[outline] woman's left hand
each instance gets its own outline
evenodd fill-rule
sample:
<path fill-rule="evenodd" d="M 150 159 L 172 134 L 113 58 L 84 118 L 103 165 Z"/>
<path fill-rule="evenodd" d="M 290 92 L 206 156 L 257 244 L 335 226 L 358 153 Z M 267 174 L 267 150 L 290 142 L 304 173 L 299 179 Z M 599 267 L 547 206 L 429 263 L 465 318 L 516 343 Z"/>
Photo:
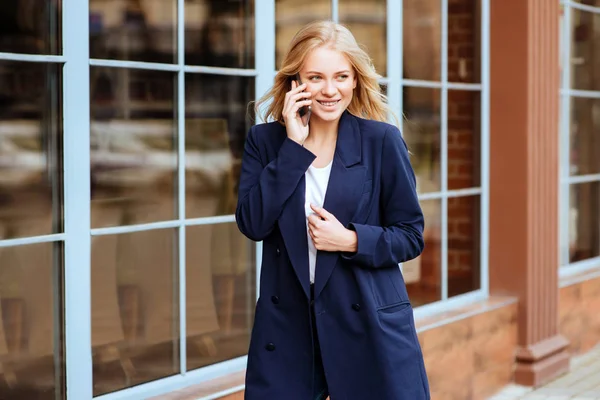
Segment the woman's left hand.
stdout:
<path fill-rule="evenodd" d="M 317 250 L 327 251 L 356 252 L 357 248 L 357 237 L 355 232 L 346 228 L 339 222 L 335 216 L 327 211 L 323 208 L 311 204 L 311 209 L 316 213 L 308 217 L 308 227 L 311 238 Z"/>

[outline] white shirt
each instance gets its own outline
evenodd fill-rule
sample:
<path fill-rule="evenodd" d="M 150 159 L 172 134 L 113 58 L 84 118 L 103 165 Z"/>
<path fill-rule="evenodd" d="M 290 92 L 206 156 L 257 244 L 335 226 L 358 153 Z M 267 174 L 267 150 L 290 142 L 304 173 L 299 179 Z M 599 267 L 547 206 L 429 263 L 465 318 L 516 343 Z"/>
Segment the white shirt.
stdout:
<path fill-rule="evenodd" d="M 323 206 L 333 161 L 323 168 L 316 168 L 311 165 L 305 174 L 305 181 L 306 185 L 305 196 L 305 213 L 306 217 L 309 259 L 309 270 L 310 282 L 314 284 L 317 251 L 308 230 L 308 217 L 314 213 L 310 206 L 312 204 L 323 208 Z"/>

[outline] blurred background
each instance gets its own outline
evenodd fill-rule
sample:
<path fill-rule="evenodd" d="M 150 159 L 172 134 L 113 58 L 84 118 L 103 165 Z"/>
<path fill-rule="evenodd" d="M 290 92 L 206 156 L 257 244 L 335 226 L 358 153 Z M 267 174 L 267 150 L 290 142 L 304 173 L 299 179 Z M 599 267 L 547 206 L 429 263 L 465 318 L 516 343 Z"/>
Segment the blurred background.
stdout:
<path fill-rule="evenodd" d="M 490 126 L 490 71 L 494 72 L 489 20 L 489 0 L 90 0 L 86 7 L 69 0 L 2 0 L 0 8 L 0 399 L 67 399 L 67 377 L 87 376 L 93 381 L 93 395 L 105 398 L 142 398 L 243 370 L 256 302 L 261 245 L 246 240 L 237 229 L 234 218 L 241 156 L 247 130 L 257 121 L 248 104 L 267 90 L 294 33 L 303 25 L 316 19 L 332 19 L 347 25 L 370 54 L 393 111 L 402 118 L 402 133 L 410 149 L 426 223 L 424 254 L 401 266 L 416 314 L 425 321 L 440 313 L 450 319 L 459 307 L 490 298 L 490 184 L 490 158 L 495 156 L 508 165 L 523 154 L 490 152 L 490 135 L 504 134 Z M 566 277 L 600 268 L 600 0 L 551 1 L 558 10 L 556 41 L 540 37 L 537 46 L 553 46 L 560 108 L 545 116 L 550 137 L 560 149 L 556 178 L 558 257 L 551 273 Z M 500 324 L 488 328 L 508 335 L 497 351 L 511 355 L 493 383 L 471 383 L 470 399 L 510 381 L 518 328 L 517 305 L 509 302 Z M 91 368 L 84 354 L 66 357 L 69 347 L 91 351 Z M 571 340 L 585 328 L 562 325 Z M 440 338 L 446 334 L 419 331 L 420 341 L 427 334 Z M 519 79 L 514 81 L 514 96 L 521 96 Z M 455 390 L 440 383 L 439 394 Z"/>

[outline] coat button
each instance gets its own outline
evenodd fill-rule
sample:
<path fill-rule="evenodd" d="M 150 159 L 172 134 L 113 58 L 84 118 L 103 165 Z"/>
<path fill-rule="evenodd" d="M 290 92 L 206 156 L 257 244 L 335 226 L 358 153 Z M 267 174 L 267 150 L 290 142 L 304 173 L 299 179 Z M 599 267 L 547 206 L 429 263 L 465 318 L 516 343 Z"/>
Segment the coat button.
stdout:
<path fill-rule="evenodd" d="M 275 349 L 275 345 L 272 343 L 268 343 L 265 347 L 266 350 L 269 351 L 274 351 Z"/>
<path fill-rule="evenodd" d="M 356 303 L 354 304 L 352 304 L 352 309 L 356 311 L 359 311 L 361 308 L 360 304 Z"/>
<path fill-rule="evenodd" d="M 279 256 L 280 256 L 281 251 L 280 250 L 278 246 L 276 249 L 276 255 Z"/>
<path fill-rule="evenodd" d="M 279 304 L 279 300 L 278 296 L 275 296 L 275 295 L 271 297 L 271 299 L 272 303 L 277 304 Z"/>

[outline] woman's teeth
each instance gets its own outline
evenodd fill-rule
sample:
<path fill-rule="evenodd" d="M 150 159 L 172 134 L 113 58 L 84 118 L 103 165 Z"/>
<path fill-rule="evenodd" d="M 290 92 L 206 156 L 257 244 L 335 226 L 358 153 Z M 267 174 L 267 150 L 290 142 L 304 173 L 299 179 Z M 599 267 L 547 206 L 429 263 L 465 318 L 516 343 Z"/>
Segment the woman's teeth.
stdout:
<path fill-rule="evenodd" d="M 338 103 L 338 101 L 333 101 L 329 102 L 319 101 L 319 103 L 325 106 L 332 106 Z"/>

